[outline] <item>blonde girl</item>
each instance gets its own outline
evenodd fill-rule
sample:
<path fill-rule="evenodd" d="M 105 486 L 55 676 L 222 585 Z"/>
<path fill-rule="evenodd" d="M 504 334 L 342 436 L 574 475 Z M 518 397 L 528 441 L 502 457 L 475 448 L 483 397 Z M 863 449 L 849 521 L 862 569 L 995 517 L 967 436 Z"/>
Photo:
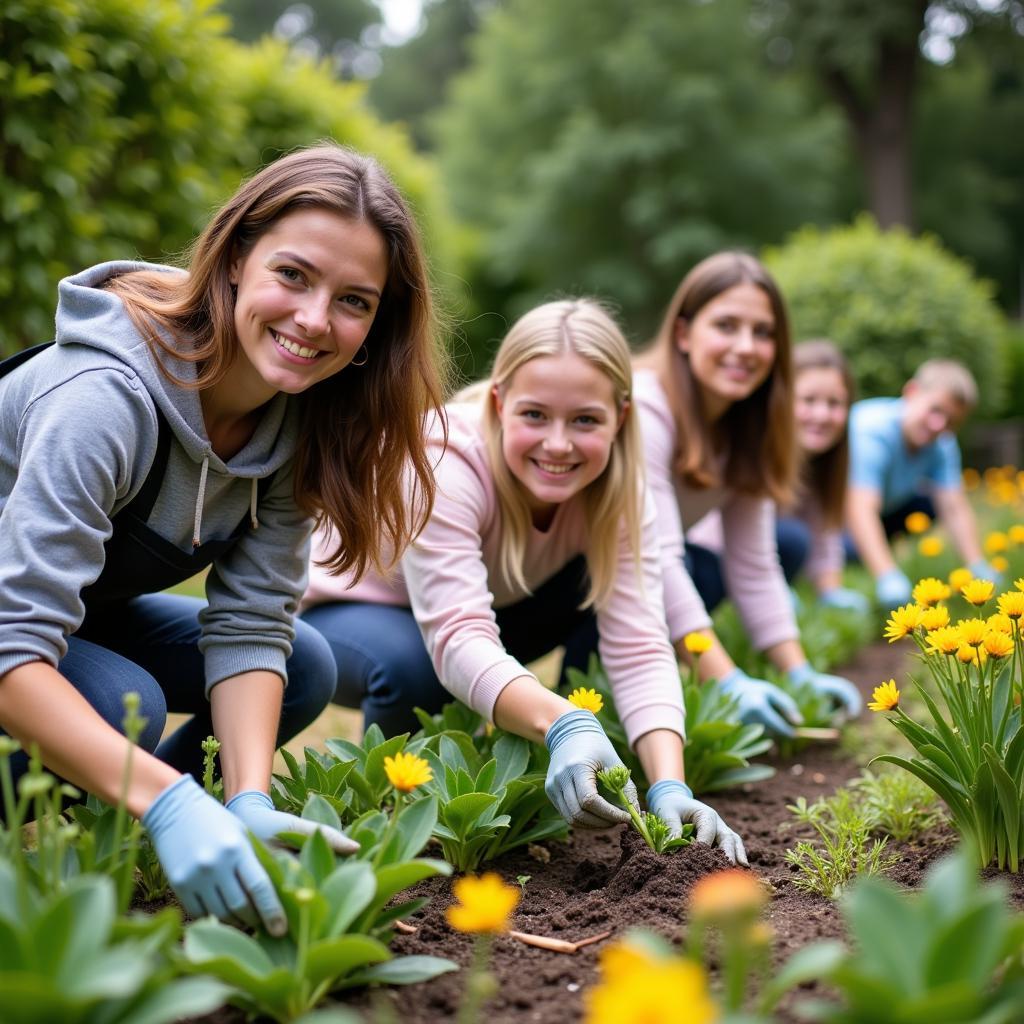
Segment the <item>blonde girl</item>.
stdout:
<path fill-rule="evenodd" d="M 738 700 L 742 720 L 759 722 L 776 735 L 790 735 L 800 716 L 792 699 L 774 684 L 745 675 L 712 634 L 709 612 L 728 592 L 754 644 L 795 682 L 805 682 L 829 697 L 847 714 L 857 714 L 861 704 L 856 690 L 849 681 L 814 671 L 803 651 L 775 542 L 775 506 L 792 502 L 798 467 L 794 435 L 792 361 L 788 319 L 782 296 L 767 270 L 751 255 L 727 250 L 703 260 L 683 279 L 667 308 L 660 328 L 648 351 L 638 359 L 634 394 L 642 427 L 648 481 L 657 503 L 668 630 L 681 658 L 690 659 L 682 640 L 690 632 L 705 632 L 712 641 L 712 649 L 700 658 L 701 677 L 716 677 Z M 720 510 L 724 540 L 722 557 L 685 540 L 684 531 L 714 509 Z"/>
<path fill-rule="evenodd" d="M 563 643 L 590 616 L 596 616 L 600 651 L 626 732 L 652 783 L 647 803 L 679 831 L 684 821 L 695 821 L 701 841 L 719 843 L 731 859 L 745 861 L 741 842 L 710 807 L 695 800 L 683 780 L 683 713 L 675 659 L 666 633 L 653 505 L 644 499 L 628 346 L 614 322 L 596 302 L 580 299 L 542 304 L 515 322 L 499 349 L 490 378 L 447 406 L 449 436 L 444 450 L 435 432 L 437 501 L 425 529 L 403 555 L 398 576 L 368 579 L 355 588 L 313 566 L 304 617 L 328 638 L 339 666 L 337 701 L 364 709 L 366 719 L 393 733 L 414 726 L 413 706 L 435 709 L 453 695 L 508 731 L 547 745 L 552 755 L 546 791 L 563 816 L 575 825 L 602 827 L 626 818 L 597 793 L 596 771 L 620 763 L 596 717 L 545 688 L 524 665 Z"/>

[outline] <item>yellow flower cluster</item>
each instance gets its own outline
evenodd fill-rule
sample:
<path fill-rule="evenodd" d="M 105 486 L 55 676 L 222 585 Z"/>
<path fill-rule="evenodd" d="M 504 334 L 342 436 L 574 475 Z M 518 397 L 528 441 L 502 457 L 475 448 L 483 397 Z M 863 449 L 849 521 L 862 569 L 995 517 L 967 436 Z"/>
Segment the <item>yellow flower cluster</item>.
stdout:
<path fill-rule="evenodd" d="M 603 707 L 603 699 L 600 693 L 596 689 L 590 688 L 579 687 L 568 695 L 569 702 L 579 709 L 592 711 L 595 715 L 601 711 Z"/>
<path fill-rule="evenodd" d="M 384 767 L 388 780 L 395 789 L 405 793 L 409 792 L 418 786 L 430 781 L 433 777 L 429 763 L 424 759 L 410 753 L 400 752 L 391 757 L 387 755 L 384 759 Z"/>
<path fill-rule="evenodd" d="M 976 490 L 984 483 L 985 498 L 990 505 L 1001 506 L 1017 504 L 1024 489 L 1024 474 L 1011 465 L 999 467 L 990 467 L 979 475 L 976 470 L 964 470 L 963 478 L 965 489 Z"/>

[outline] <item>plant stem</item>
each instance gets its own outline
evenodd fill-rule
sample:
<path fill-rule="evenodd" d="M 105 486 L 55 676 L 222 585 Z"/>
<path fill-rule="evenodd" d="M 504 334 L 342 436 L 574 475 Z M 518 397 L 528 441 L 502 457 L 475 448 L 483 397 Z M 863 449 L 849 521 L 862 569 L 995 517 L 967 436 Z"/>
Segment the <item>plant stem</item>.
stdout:
<path fill-rule="evenodd" d="M 493 987 L 488 968 L 492 936 L 486 932 L 477 935 L 474 944 L 473 957 L 464 995 L 457 1018 L 457 1024 L 479 1024 L 480 1012 Z"/>

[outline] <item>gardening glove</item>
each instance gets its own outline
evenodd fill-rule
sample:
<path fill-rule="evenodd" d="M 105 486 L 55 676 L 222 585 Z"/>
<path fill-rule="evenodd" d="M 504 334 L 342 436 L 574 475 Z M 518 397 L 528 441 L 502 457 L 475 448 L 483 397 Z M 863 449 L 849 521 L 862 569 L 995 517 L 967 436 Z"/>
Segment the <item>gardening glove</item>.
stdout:
<path fill-rule="evenodd" d="M 801 724 L 803 720 L 796 704 L 791 697 L 777 686 L 767 681 L 750 677 L 737 666 L 719 681 L 719 686 L 723 692 L 738 699 L 739 719 L 745 724 L 762 724 L 773 735 L 790 738 L 794 735 L 793 726 Z"/>
<path fill-rule="evenodd" d="M 993 581 L 997 590 L 1002 587 L 1005 581 L 1003 574 L 992 567 L 989 562 L 982 558 L 971 563 L 968 567 L 974 577 L 979 579 Z"/>
<path fill-rule="evenodd" d="M 647 807 L 669 825 L 672 837 L 679 837 L 684 823 L 694 823 L 696 841 L 719 846 L 732 863 L 749 866 L 743 843 L 739 835 L 729 828 L 716 811 L 708 805 L 694 799 L 691 789 L 681 781 L 672 778 L 655 782 L 647 791 Z"/>
<path fill-rule="evenodd" d="M 891 611 L 910 602 L 912 594 L 912 585 L 907 576 L 899 568 L 894 568 L 887 571 L 877 578 L 875 582 L 876 599 L 885 611 Z"/>
<path fill-rule="evenodd" d="M 842 587 L 835 587 L 821 594 L 819 598 L 819 603 L 826 607 L 863 614 L 867 613 L 870 608 L 870 602 L 865 595 L 856 590 Z"/>
<path fill-rule="evenodd" d="M 829 698 L 836 710 L 851 718 L 857 717 L 862 709 L 862 699 L 855 685 L 842 677 L 818 672 L 806 661 L 801 665 L 791 668 L 787 673 L 788 680 L 797 685 L 809 684 L 816 693 Z"/>
<path fill-rule="evenodd" d="M 298 833 L 304 836 L 311 836 L 317 831 L 321 832 L 329 847 L 337 854 L 349 854 L 357 852 L 360 848 L 358 844 L 336 829 L 314 821 L 303 819 L 293 814 L 277 811 L 269 795 L 259 790 L 247 790 L 237 794 L 226 804 L 226 808 L 243 822 L 246 828 L 263 842 L 280 844 L 279 835 L 284 832 Z"/>
<path fill-rule="evenodd" d="M 571 825 L 593 828 L 605 828 L 611 825 L 631 821 L 628 813 L 605 800 L 598 792 L 596 772 L 624 765 L 593 713 L 582 709 L 574 709 L 559 716 L 547 730 L 545 741 L 551 756 L 545 784 L 545 793 L 558 811 Z M 625 797 L 639 812 L 638 793 L 631 780 L 622 792 Z"/>
<path fill-rule="evenodd" d="M 149 834 L 169 882 L 189 914 L 196 917 L 212 914 L 223 920 L 241 922 L 254 927 L 260 919 L 270 935 L 281 936 L 287 931 L 287 919 L 271 880 L 257 859 L 243 824 L 223 806 L 202 789 L 191 776 L 185 775 L 159 793 L 141 819 Z"/>

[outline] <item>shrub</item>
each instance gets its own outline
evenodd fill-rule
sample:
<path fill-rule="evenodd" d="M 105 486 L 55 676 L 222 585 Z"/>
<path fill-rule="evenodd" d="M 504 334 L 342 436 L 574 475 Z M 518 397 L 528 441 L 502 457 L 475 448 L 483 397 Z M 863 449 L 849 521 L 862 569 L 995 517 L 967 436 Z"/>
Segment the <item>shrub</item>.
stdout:
<path fill-rule="evenodd" d="M 767 250 L 765 258 L 788 300 L 796 338 L 827 336 L 834 340 L 851 361 L 862 396 L 896 395 L 918 366 L 928 358 L 947 357 L 963 361 L 976 375 L 982 398 L 980 411 L 987 414 L 1001 409 L 1005 398 L 1009 361 L 1006 322 L 993 300 L 991 285 L 975 279 L 967 265 L 946 251 L 934 237 L 915 238 L 898 228 L 883 233 L 869 216 L 862 216 L 853 225 L 825 231 L 805 226 L 783 246 Z"/>

